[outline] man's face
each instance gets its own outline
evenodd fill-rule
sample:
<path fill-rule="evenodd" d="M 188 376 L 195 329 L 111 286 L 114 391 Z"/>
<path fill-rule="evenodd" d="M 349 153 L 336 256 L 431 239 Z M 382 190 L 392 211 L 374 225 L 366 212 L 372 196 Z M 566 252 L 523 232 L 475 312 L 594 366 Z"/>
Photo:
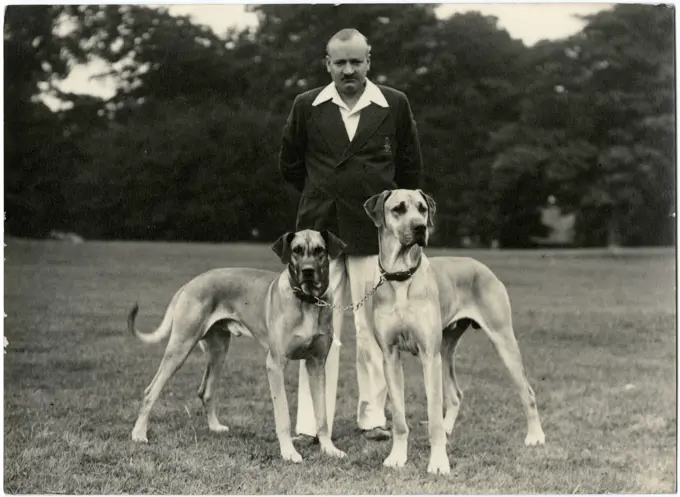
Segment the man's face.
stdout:
<path fill-rule="evenodd" d="M 359 35 L 345 41 L 333 40 L 328 47 L 328 54 L 326 58 L 327 70 L 331 75 L 339 93 L 350 96 L 354 95 L 362 89 L 370 66 L 370 57 L 368 53 L 368 47 L 365 41 Z"/>

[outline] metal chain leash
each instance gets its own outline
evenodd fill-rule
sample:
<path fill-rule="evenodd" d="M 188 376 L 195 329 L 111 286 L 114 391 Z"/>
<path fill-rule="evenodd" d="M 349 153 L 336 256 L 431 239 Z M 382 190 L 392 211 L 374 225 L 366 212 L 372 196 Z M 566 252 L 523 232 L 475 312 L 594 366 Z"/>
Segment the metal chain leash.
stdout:
<path fill-rule="evenodd" d="M 366 295 L 356 303 L 341 307 L 325 301 L 316 297 L 315 298 L 316 300 L 315 305 L 322 307 L 329 307 L 333 309 L 340 309 L 344 311 L 349 310 L 357 311 L 377 290 L 386 280 L 382 273 L 378 282 L 372 289 L 368 291 Z"/>

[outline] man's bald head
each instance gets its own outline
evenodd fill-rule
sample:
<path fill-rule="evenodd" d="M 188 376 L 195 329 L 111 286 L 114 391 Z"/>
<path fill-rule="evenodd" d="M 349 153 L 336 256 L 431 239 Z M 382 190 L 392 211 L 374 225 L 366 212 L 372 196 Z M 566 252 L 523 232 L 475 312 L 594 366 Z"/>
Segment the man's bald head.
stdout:
<path fill-rule="evenodd" d="M 338 42 L 343 42 L 353 40 L 357 37 L 357 41 L 363 42 L 366 48 L 366 56 L 369 56 L 370 54 L 371 47 L 366 37 L 362 33 L 355 29 L 351 28 L 347 28 L 339 31 L 332 36 L 327 43 L 326 48 L 326 53 L 329 54 L 332 45 Z"/>

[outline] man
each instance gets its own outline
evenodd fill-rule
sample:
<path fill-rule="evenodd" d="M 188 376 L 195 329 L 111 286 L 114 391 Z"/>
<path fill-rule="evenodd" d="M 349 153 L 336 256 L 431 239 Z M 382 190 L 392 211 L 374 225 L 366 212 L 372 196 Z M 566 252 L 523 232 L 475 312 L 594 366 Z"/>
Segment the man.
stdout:
<path fill-rule="evenodd" d="M 364 36 L 355 29 L 343 29 L 334 35 L 327 44 L 326 67 L 333 80 L 328 86 L 314 89 L 297 96 L 284 129 L 278 165 L 283 178 L 301 193 L 297 217 L 297 229 L 331 230 L 347 244 L 346 257 L 331 262 L 331 288 L 337 305 L 347 305 L 347 286 L 353 303 L 360 301 L 374 285 L 372 278 L 377 267 L 378 237 L 375 226 L 363 210 L 363 204 L 368 197 L 387 189 L 402 188 L 413 189 L 421 187 L 422 161 L 416 126 L 407 97 L 399 91 L 372 83 L 367 77 L 370 66 L 370 46 Z M 357 341 L 356 361 L 359 393 L 358 425 L 368 439 L 387 440 L 392 434 L 386 429 L 385 406 L 387 391 L 382 366 L 382 355 L 365 312 L 365 305 L 354 312 Z M 299 393 L 296 431 L 298 435 L 315 437 L 316 426 L 305 365 L 300 363 Z M 339 342 L 335 342 L 329 353 L 326 368 L 328 424 L 331 434 L 334 418 L 339 364 Z M 340 308 L 333 312 L 333 333 L 339 341 L 346 315 Z"/>

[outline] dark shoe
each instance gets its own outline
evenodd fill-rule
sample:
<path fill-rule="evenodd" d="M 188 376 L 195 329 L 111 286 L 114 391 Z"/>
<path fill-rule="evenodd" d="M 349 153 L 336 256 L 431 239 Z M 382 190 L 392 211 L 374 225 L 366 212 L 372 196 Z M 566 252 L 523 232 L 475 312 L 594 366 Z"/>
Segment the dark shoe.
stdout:
<path fill-rule="evenodd" d="M 391 439 L 391 432 L 385 427 L 376 427 L 366 430 L 362 430 L 363 436 L 369 440 L 374 441 L 385 441 Z"/>
<path fill-rule="evenodd" d="M 292 437 L 292 441 L 304 446 L 318 444 L 319 440 L 317 436 L 313 436 L 305 434 L 298 434 Z"/>

